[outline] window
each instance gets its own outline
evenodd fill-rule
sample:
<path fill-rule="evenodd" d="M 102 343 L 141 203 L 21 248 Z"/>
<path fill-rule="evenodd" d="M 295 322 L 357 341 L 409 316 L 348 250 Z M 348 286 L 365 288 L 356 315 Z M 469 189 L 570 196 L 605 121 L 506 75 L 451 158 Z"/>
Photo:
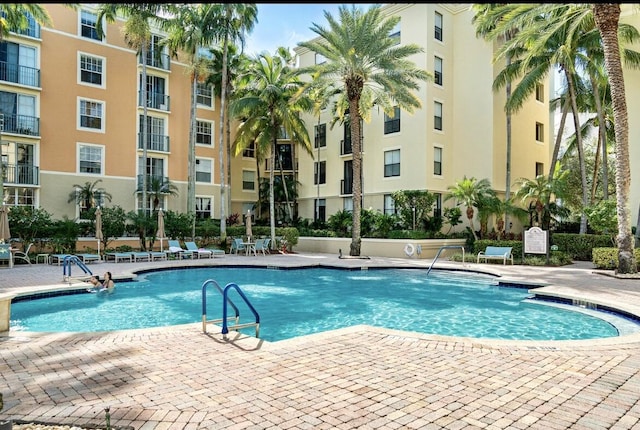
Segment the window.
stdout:
<path fill-rule="evenodd" d="M 535 174 L 537 176 L 535 177 L 546 174 L 544 172 L 544 164 L 539 162 L 536 162 L 535 165 Z"/>
<path fill-rule="evenodd" d="M 353 211 L 353 198 L 351 197 L 347 197 L 343 198 L 343 209 L 344 211 L 352 213 Z"/>
<path fill-rule="evenodd" d="M 440 193 L 434 193 L 435 199 L 434 211 L 433 212 L 434 217 L 438 217 L 438 218 L 442 216 L 442 194 Z"/>
<path fill-rule="evenodd" d="M 147 148 L 148 150 L 169 152 L 169 141 L 168 137 L 165 133 L 165 122 L 163 118 L 155 117 L 148 115 L 147 118 L 147 138 L 148 144 Z M 140 143 L 138 147 L 140 149 L 144 148 L 143 140 L 144 115 L 139 115 L 140 131 Z"/>
<path fill-rule="evenodd" d="M 442 175 L 442 148 L 438 147 L 434 147 L 434 175 Z"/>
<path fill-rule="evenodd" d="M 103 155 L 104 147 L 95 145 L 81 144 L 78 147 L 78 173 L 101 175 L 103 172 Z"/>
<path fill-rule="evenodd" d="M 536 127 L 535 131 L 536 135 L 536 141 L 540 142 L 544 142 L 544 125 L 541 123 L 536 122 Z"/>
<path fill-rule="evenodd" d="M 97 15 L 93 13 L 86 10 L 82 10 L 80 18 L 81 18 L 81 30 L 80 32 L 82 37 L 100 41 L 103 39 L 99 35 L 96 28 L 97 20 Z"/>
<path fill-rule="evenodd" d="M 394 114 L 392 118 L 385 113 L 384 116 L 384 135 L 397 132 L 401 131 L 400 130 L 400 109 L 397 105 L 394 108 Z"/>
<path fill-rule="evenodd" d="M 385 194 L 384 197 L 384 214 L 387 215 L 392 215 L 396 214 L 395 203 L 395 202 L 391 194 Z"/>
<path fill-rule="evenodd" d="M 169 108 L 169 96 L 166 95 L 165 90 L 165 79 L 159 76 L 147 75 L 146 93 L 147 107 L 155 109 L 168 110 Z M 143 106 L 141 98 L 140 99 L 140 106 Z M 142 77 L 140 74 L 140 82 L 142 82 Z M 141 93 L 139 97 L 142 97 Z"/>
<path fill-rule="evenodd" d="M 396 150 L 386 151 L 384 154 L 384 177 L 389 177 L 400 176 L 400 149 Z"/>
<path fill-rule="evenodd" d="M 243 157 L 254 158 L 255 158 L 255 143 L 251 143 L 248 148 L 246 148 L 243 152 Z"/>
<path fill-rule="evenodd" d="M 26 135 L 39 135 L 39 118 L 35 117 L 36 111 L 36 98 L 30 95 L 13 93 L 12 92 L 0 91 L 0 113 L 4 114 L 3 121 L 3 131 L 8 132 Z"/>
<path fill-rule="evenodd" d="M 540 102 L 544 102 L 544 85 L 542 84 L 536 84 L 536 100 Z"/>
<path fill-rule="evenodd" d="M 2 42 L 0 45 L 0 63 L 3 67 L 0 67 L 0 80 L 31 86 L 40 86 L 39 71 L 36 67 L 37 52 L 35 47 L 9 42 Z"/>
<path fill-rule="evenodd" d="M 101 86 L 103 85 L 103 59 L 85 54 L 80 54 L 80 82 Z"/>
<path fill-rule="evenodd" d="M 211 183 L 212 179 L 212 161 L 209 159 L 205 159 L 197 158 L 196 161 L 196 182 Z"/>
<path fill-rule="evenodd" d="M 443 111 L 443 107 L 442 103 L 438 102 L 434 102 L 434 129 L 442 131 L 443 127 L 442 120 Z"/>
<path fill-rule="evenodd" d="M 196 144 L 212 146 L 212 134 L 213 136 L 212 127 L 212 123 L 207 121 L 201 121 L 197 120 L 196 123 Z"/>
<path fill-rule="evenodd" d="M 250 191 L 254 191 L 255 189 L 255 179 L 256 173 L 255 171 L 247 170 L 243 170 L 243 180 L 242 185 L 243 183 L 242 189 L 245 190 Z"/>
<path fill-rule="evenodd" d="M 322 184 L 326 184 L 326 161 L 322 161 L 318 162 L 314 162 L 314 185 Z"/>
<path fill-rule="evenodd" d="M 170 68 L 169 56 L 166 54 L 167 48 L 161 45 L 162 37 L 158 35 L 154 34 L 151 37 L 146 54 L 147 65 L 153 67 L 160 68 L 165 70 L 169 70 Z"/>
<path fill-rule="evenodd" d="M 315 207 L 314 220 L 320 222 L 326 222 L 326 200 L 324 199 L 315 199 Z"/>
<path fill-rule="evenodd" d="M 443 40 L 443 17 L 441 13 L 435 12 L 434 23 L 434 36 L 436 40 L 441 41 Z"/>
<path fill-rule="evenodd" d="M 326 124 L 320 124 L 315 126 L 315 135 L 314 148 L 322 147 L 326 147 Z"/>
<path fill-rule="evenodd" d="M 316 53 L 315 54 L 315 64 L 322 64 L 326 62 L 327 60 L 325 59 L 327 58 L 320 54 Z"/>
<path fill-rule="evenodd" d="M 208 84 L 204 83 L 197 83 L 196 94 L 197 104 L 209 107 L 213 107 L 213 99 L 212 95 L 213 93 L 212 86 Z"/>
<path fill-rule="evenodd" d="M 400 44 L 401 40 L 401 32 L 400 21 L 399 21 L 390 32 L 389 37 L 394 40 L 394 45 L 396 45 Z"/>
<path fill-rule="evenodd" d="M 98 102 L 86 100 L 80 100 L 80 128 L 83 128 L 97 130 L 103 130 L 103 102 Z"/>
<path fill-rule="evenodd" d="M 442 74 L 443 60 L 439 57 L 436 56 L 434 59 L 434 83 L 441 86 L 443 85 L 443 78 Z"/>
<path fill-rule="evenodd" d="M 206 219 L 212 217 L 212 212 L 211 205 L 212 199 L 209 197 L 196 197 L 196 219 Z"/>

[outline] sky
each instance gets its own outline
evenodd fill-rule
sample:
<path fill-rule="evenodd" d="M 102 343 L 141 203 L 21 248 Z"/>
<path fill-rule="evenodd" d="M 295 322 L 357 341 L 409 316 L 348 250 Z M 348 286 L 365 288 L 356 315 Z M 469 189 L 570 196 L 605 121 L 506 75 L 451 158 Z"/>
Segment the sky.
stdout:
<path fill-rule="evenodd" d="M 245 52 L 250 56 L 266 50 L 272 55 L 280 45 L 292 49 L 300 42 L 313 39 L 318 35 L 310 29 L 314 22 L 326 28 L 327 21 L 324 15 L 325 10 L 337 19 L 338 10 L 342 3 L 316 4 L 276 3 L 258 3 L 258 22 L 251 33 L 246 38 Z M 357 4 L 361 8 L 368 8 L 371 4 Z"/>

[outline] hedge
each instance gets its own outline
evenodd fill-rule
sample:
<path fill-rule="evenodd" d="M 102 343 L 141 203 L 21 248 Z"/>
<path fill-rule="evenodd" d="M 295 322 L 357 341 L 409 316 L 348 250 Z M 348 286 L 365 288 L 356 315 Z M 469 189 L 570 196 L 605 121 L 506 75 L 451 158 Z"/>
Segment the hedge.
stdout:
<path fill-rule="evenodd" d="M 608 269 L 613 270 L 618 268 L 618 249 L 611 247 L 601 247 L 599 248 L 593 248 L 593 254 L 592 261 L 595 267 L 601 269 Z M 634 253 L 636 260 L 637 265 L 640 266 L 640 249 L 634 248 Z"/>

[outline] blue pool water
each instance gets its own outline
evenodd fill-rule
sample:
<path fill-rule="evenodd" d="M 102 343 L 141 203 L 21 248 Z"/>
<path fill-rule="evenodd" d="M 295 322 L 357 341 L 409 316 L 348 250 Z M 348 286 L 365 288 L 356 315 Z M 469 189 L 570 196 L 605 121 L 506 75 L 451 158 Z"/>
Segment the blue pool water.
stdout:
<path fill-rule="evenodd" d="M 594 316 L 529 301 L 527 289 L 498 286 L 494 277 L 433 270 L 427 278 L 425 269 L 396 269 L 344 270 L 324 268 L 293 269 L 231 268 L 190 268 L 186 270 L 173 270 L 145 273 L 132 282 L 118 282 L 112 295 L 85 293 L 17 301 L 11 305 L 11 330 L 43 332 L 92 332 L 155 327 L 202 322 L 202 284 L 208 280 L 214 280 L 223 288 L 229 283 L 237 284 L 260 314 L 260 339 L 274 341 L 361 324 L 432 334 L 481 338 L 533 340 L 563 340 L 611 337 L 620 334 L 612 324 Z M 207 320 L 222 317 L 222 301 L 220 293 L 214 288 L 207 288 Z M 250 322 L 252 315 L 235 290 L 231 289 L 229 297 L 240 309 L 241 323 Z M 253 335 L 256 331 L 252 328 L 241 331 Z M 208 331 L 218 332 L 217 327 L 209 326 Z"/>

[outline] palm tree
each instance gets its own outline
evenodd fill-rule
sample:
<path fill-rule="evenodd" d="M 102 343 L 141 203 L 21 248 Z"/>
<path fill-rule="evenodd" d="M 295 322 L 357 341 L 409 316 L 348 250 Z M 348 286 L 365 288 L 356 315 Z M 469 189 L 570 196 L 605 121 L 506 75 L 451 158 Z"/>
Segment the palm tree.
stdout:
<path fill-rule="evenodd" d="M 544 230 L 548 230 L 550 226 L 551 214 L 552 210 L 551 205 L 556 198 L 561 198 L 564 193 L 564 182 L 566 177 L 569 172 L 567 170 L 563 171 L 557 169 L 554 178 L 550 179 L 545 175 L 538 175 L 535 179 L 521 178 L 517 182 L 520 187 L 515 196 L 524 202 L 529 203 L 531 208 L 535 211 L 537 224 Z"/>
<path fill-rule="evenodd" d="M 269 188 L 271 243 L 275 244 L 275 209 L 274 176 L 276 167 L 277 141 L 282 127 L 292 141 L 301 145 L 310 155 L 312 151 L 308 133 L 299 113 L 312 110 L 312 101 L 306 97 L 295 97 L 300 91 L 303 84 L 295 70 L 291 68 L 281 56 L 273 56 L 265 52 L 258 55 L 252 62 L 247 74 L 249 78 L 244 82 L 245 86 L 241 88 L 242 96 L 229 104 L 229 115 L 240 120 L 235 141 L 236 155 L 255 143 L 257 154 L 269 152 L 270 161 Z"/>
<path fill-rule="evenodd" d="M 488 179 L 485 178 L 478 181 L 475 177 L 467 178 L 465 174 L 463 179 L 448 187 L 449 193 L 444 200 L 456 199 L 457 202 L 466 206 L 466 215 L 469 222 L 469 226 L 475 238 L 478 239 L 478 237 L 474 226 L 473 219 L 475 212 L 474 207 L 477 207 L 480 201 L 486 198 L 494 192 Z"/>
<path fill-rule="evenodd" d="M 328 29 L 314 22 L 310 29 L 320 37 L 298 45 L 325 57 L 327 62 L 300 69 L 300 73 L 315 78 L 306 86 L 309 92 L 319 94 L 338 94 L 338 103 L 334 104 L 335 116 L 343 120 L 348 113 L 350 120 L 350 133 L 352 145 L 353 191 L 353 220 L 350 256 L 359 256 L 361 251 L 361 237 L 362 175 L 362 139 L 361 121 L 370 119 L 372 107 L 378 104 L 386 114 L 393 116 L 396 106 L 410 113 L 422 105 L 414 92 L 420 89 L 420 82 L 429 80 L 431 74 L 417 67 L 408 57 L 424 52 L 422 48 L 414 44 L 397 44 L 397 40 L 389 35 L 401 18 L 397 16 L 384 18 L 379 5 L 373 5 L 367 11 L 343 5 L 339 9 L 339 22 L 326 10 L 324 15 L 328 23 Z M 313 88 L 324 89 L 319 92 Z"/>
<path fill-rule="evenodd" d="M 597 28 L 601 35 L 604 50 L 605 66 L 610 84 L 614 116 L 616 144 L 616 189 L 618 232 L 617 240 L 618 250 L 618 272 L 624 274 L 637 273 L 637 265 L 634 253 L 634 242 L 630 222 L 629 196 L 630 176 L 628 129 L 628 115 L 626 102 L 624 78 L 621 60 L 618 33 L 620 10 L 620 4 L 601 3 L 603 4 L 593 4 L 593 12 Z"/>
<path fill-rule="evenodd" d="M 122 29 L 125 41 L 129 47 L 135 49 L 137 54 L 141 56 L 142 64 L 142 72 L 140 101 L 143 107 L 143 112 L 141 128 L 142 132 L 143 151 L 142 160 L 143 168 L 141 194 L 142 212 L 147 213 L 147 165 L 148 135 L 147 122 L 148 118 L 147 101 L 147 55 L 152 37 L 151 22 L 161 22 L 162 20 L 158 15 L 166 9 L 162 4 L 112 4 L 101 4 L 97 12 L 97 23 L 96 28 L 99 34 L 103 34 L 102 20 L 109 22 L 115 22 L 117 16 L 121 15 L 127 19 Z"/>
<path fill-rule="evenodd" d="M 228 206 L 225 187 L 224 150 L 225 146 L 223 144 L 224 140 L 225 118 L 229 116 L 226 107 L 226 102 L 228 87 L 230 81 L 228 67 L 229 46 L 238 40 L 244 43 L 244 35 L 251 32 L 257 20 L 257 8 L 256 4 L 230 4 L 224 3 L 219 5 L 221 9 L 220 14 L 219 32 L 218 39 L 222 41 L 222 65 L 220 89 L 220 109 L 219 134 L 219 155 L 220 177 L 220 220 L 221 224 L 220 229 L 222 238 L 226 237 L 226 227 L 225 206 Z M 227 166 L 230 166 L 230 155 L 228 152 L 227 157 L 229 161 Z"/>
<path fill-rule="evenodd" d="M 165 180 L 161 177 L 155 176 L 150 178 L 149 188 L 149 192 L 151 196 L 153 204 L 152 210 L 156 213 L 159 208 L 160 202 L 166 195 L 178 196 L 178 189 L 169 179 Z"/>
<path fill-rule="evenodd" d="M 85 211 L 88 211 L 96 206 L 96 202 L 102 198 L 111 202 L 112 195 L 103 188 L 96 185 L 103 181 L 99 179 L 93 182 L 87 181 L 84 185 L 74 184 L 74 190 L 69 194 L 68 203 L 74 202 L 82 206 Z"/>
<path fill-rule="evenodd" d="M 40 26 L 52 26 L 52 20 L 47 10 L 40 4 L 20 3 L 18 4 L 0 4 L 0 12 L 4 15 L 0 19 L 0 42 L 11 32 L 17 32 L 25 30 L 30 26 L 28 20 L 29 14 Z M 73 7 L 71 4 L 66 6 Z"/>
<path fill-rule="evenodd" d="M 209 46 L 219 39 L 221 20 L 219 4 L 198 3 L 200 4 L 187 4 L 176 7 L 175 16 L 169 20 L 166 27 L 170 33 L 166 42 L 173 54 L 182 50 L 187 56 L 191 74 L 191 94 L 190 123 L 188 145 L 188 176 L 187 213 L 192 215 L 191 236 L 195 238 L 195 227 L 196 195 L 195 190 L 196 162 L 195 151 L 196 129 L 197 84 L 205 82 L 208 74 L 207 60 L 202 54 L 202 49 Z"/>

